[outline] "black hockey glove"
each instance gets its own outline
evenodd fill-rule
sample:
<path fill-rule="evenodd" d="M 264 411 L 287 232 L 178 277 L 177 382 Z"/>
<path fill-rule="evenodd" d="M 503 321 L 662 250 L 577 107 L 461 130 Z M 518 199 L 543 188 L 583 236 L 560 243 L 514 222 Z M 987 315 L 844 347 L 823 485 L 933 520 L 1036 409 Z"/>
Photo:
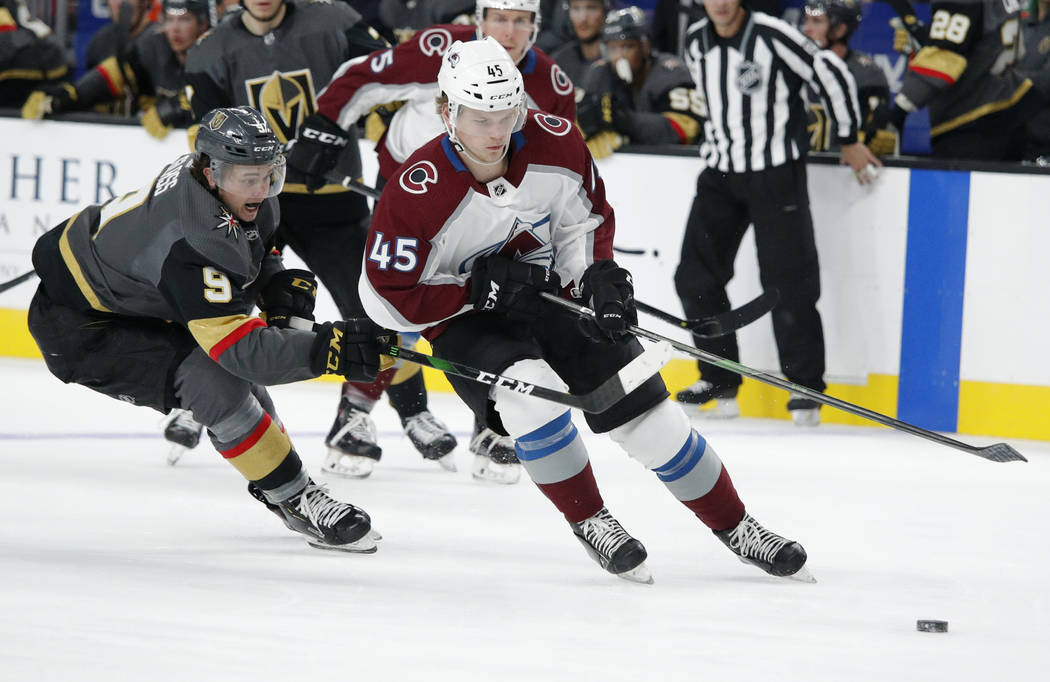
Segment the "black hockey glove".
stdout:
<path fill-rule="evenodd" d="M 350 381 L 369 382 L 375 380 L 380 370 L 380 351 L 396 334 L 376 325 L 369 318 L 358 318 L 326 323 L 315 327 L 316 337 L 311 349 L 311 369 L 316 374 L 338 374 Z"/>
<path fill-rule="evenodd" d="M 630 325 L 637 325 L 637 312 L 634 299 L 633 282 L 629 271 L 619 266 L 611 259 L 596 262 L 586 269 L 582 278 L 582 294 L 584 302 L 596 313 L 594 318 L 582 318 L 581 330 L 592 340 L 602 342 L 625 342 L 633 336 L 627 329 Z"/>
<path fill-rule="evenodd" d="M 266 322 L 270 327 L 289 328 L 291 318 L 295 317 L 310 321 L 314 319 L 313 313 L 316 301 L 317 287 L 315 275 L 307 270 L 297 269 L 280 270 L 272 276 L 259 293 L 256 304 L 265 315 Z"/>
<path fill-rule="evenodd" d="M 493 255 L 475 260 L 471 274 L 470 302 L 476 310 L 489 311 L 505 314 L 510 319 L 529 321 L 539 317 L 544 300 L 538 295 L 542 292 L 557 294 L 561 288 L 559 276 L 550 269 L 537 265 L 515 261 L 500 255 Z"/>
<path fill-rule="evenodd" d="M 607 92 L 585 92 L 577 105 L 577 120 L 584 138 L 588 139 L 603 131 L 612 129 L 611 95 Z"/>
<path fill-rule="evenodd" d="M 322 115 L 315 113 L 307 117 L 299 127 L 296 140 L 287 155 L 287 164 L 289 168 L 304 175 L 307 191 L 313 192 L 327 184 L 327 174 L 335 168 L 341 155 L 351 139 L 350 134 L 338 125 Z"/>

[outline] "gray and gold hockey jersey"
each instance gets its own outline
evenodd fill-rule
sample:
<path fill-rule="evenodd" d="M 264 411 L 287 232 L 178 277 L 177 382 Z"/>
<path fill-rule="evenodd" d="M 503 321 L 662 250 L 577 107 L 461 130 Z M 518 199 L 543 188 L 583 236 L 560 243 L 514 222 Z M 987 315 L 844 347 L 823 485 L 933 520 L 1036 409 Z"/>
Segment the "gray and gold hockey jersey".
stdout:
<path fill-rule="evenodd" d="M 915 54 L 905 75 L 897 102 L 901 104 L 901 97 L 918 109 L 929 105 L 932 138 L 1016 105 L 1032 86 L 1031 81 L 1019 74 L 1012 66 L 1024 53 L 1020 22 L 1021 0 L 932 0 L 929 43 Z"/>
<path fill-rule="evenodd" d="M 883 120 L 889 108 L 891 94 L 887 78 L 882 69 L 865 53 L 853 50 L 849 50 L 844 60 L 856 83 L 862 130 L 868 133 L 882 126 L 879 122 Z M 807 127 L 810 134 L 810 151 L 837 151 L 840 147 L 827 124 L 827 117 L 822 99 L 812 88 L 807 87 L 806 97 L 809 110 Z"/>
<path fill-rule="evenodd" d="M 122 316 L 167 320 L 185 327 L 200 347 L 229 372 L 253 382 L 267 385 L 311 378 L 309 354 L 315 333 L 269 327 L 252 313 L 258 288 L 284 266 L 270 247 L 279 217 L 277 199 L 265 199 L 253 224 L 243 224 L 190 173 L 192 158 L 189 154 L 166 166 L 148 185 L 102 204 L 87 207 L 40 239 L 33 252 L 34 266 L 52 299 L 69 307 Z"/>
<path fill-rule="evenodd" d="M 696 88 L 691 74 L 683 61 L 672 55 L 653 53 L 649 73 L 640 88 L 634 89 L 620 78 L 606 59 L 599 59 L 587 69 L 581 83 L 577 84 L 577 100 L 582 101 L 588 94 L 609 92 L 620 93 L 630 101 L 627 105 L 632 113 L 628 127 L 621 126 L 615 113 L 613 115 L 613 126 L 616 132 L 629 137 L 631 142 L 637 144 L 694 144 L 701 131 L 702 120 L 706 113 L 703 98 Z"/>
<path fill-rule="evenodd" d="M 246 105 L 256 109 L 263 115 L 280 141 L 286 142 L 294 138 L 302 121 L 316 110 L 316 97 L 344 62 L 388 46 L 347 3 L 328 0 L 287 2 L 286 16 L 279 26 L 263 37 L 252 34 L 238 16 L 220 24 L 200 38 L 187 56 L 186 77 L 192 92 L 191 104 L 196 121 L 213 108 Z M 284 191 L 298 193 L 306 192 L 301 178 L 290 172 Z M 329 186 L 321 191 L 335 191 L 337 186 Z"/>

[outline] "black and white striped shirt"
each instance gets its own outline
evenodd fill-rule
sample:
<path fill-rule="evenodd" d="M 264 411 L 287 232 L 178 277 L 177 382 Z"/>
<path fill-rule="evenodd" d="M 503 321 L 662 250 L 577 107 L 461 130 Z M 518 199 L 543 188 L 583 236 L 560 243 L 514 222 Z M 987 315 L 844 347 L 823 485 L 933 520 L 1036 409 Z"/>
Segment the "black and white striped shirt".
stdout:
<path fill-rule="evenodd" d="M 759 171 L 804 157 L 808 144 L 803 88 L 807 83 L 822 95 L 829 120 L 829 128 L 836 134 L 840 144 L 856 143 L 860 119 L 855 82 L 845 63 L 830 50 L 822 50 L 788 23 L 760 12 L 751 12 L 738 33 L 730 38 L 719 38 L 707 17 L 690 26 L 686 34 L 684 55 L 693 77 L 706 99 L 709 116 L 705 124 L 705 139 L 700 153 L 709 166 L 725 172 Z"/>

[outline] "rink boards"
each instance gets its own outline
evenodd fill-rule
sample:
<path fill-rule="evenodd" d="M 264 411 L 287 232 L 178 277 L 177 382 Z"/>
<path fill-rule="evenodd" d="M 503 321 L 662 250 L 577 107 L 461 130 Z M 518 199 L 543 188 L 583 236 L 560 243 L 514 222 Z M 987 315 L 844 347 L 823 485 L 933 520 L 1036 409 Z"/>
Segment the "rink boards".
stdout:
<path fill-rule="evenodd" d="M 1044 350 L 1050 331 L 1046 265 L 1050 236 L 1045 228 L 1045 197 L 1050 195 L 1050 175 L 886 168 L 873 188 L 861 188 L 845 168 L 810 163 L 809 185 L 821 264 L 823 292 L 820 304 L 826 335 L 829 392 L 839 397 L 934 430 L 1050 440 L 1050 364 Z M 29 254 L 36 236 L 87 204 L 145 185 L 168 160 L 189 150 L 180 130 L 163 141 L 152 140 L 140 127 L 60 122 L 34 123 L 0 117 L 0 137 L 6 141 L 0 165 L 0 281 L 6 281 L 30 269 Z M 634 273 L 638 299 L 680 315 L 672 281 L 680 242 L 701 162 L 692 157 L 620 153 L 598 163 L 617 217 L 617 246 L 647 251 L 644 255 L 618 254 L 617 259 Z M 35 287 L 28 283 L 0 295 L 0 355 L 39 357 L 25 327 L 25 310 Z M 778 370 L 770 323 L 765 318 L 740 333 L 741 362 L 758 370 Z M 786 393 L 747 380 L 739 398 L 744 415 L 785 418 Z M 749 232 L 741 246 L 729 294 L 736 306 L 760 292 L 753 241 Z M 664 372 L 672 392 L 696 380 L 693 362 L 676 359 Z M 825 408 L 825 422 L 863 424 L 858 418 Z M 336 317 L 335 307 L 325 295 L 319 303 L 318 318 Z M 642 325 L 674 336 L 663 323 L 643 316 Z M 365 150 L 365 179 L 374 178 L 374 154 Z M 433 388 L 448 387 L 439 377 L 430 377 Z"/>

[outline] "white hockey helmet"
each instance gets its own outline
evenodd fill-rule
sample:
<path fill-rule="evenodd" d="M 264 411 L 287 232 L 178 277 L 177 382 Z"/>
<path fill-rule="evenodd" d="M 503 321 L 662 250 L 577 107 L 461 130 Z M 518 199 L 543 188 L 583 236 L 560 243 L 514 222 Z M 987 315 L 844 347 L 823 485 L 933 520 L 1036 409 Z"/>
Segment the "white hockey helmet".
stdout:
<path fill-rule="evenodd" d="M 438 76 L 438 84 L 441 91 L 447 98 L 449 113 L 446 127 L 451 141 L 458 143 L 456 136 L 456 120 L 460 110 L 463 106 L 482 111 L 503 111 L 517 108 L 518 114 L 513 130 L 518 132 L 524 123 L 526 112 L 526 100 L 523 79 L 511 57 L 498 41 L 491 37 L 467 42 L 455 41 L 444 54 Z"/>
<path fill-rule="evenodd" d="M 477 39 L 483 38 L 481 24 L 487 9 L 519 10 L 533 13 L 533 31 L 523 52 L 527 53 L 535 43 L 540 29 L 541 17 L 540 8 L 541 0 L 477 0 L 475 7 L 475 22 L 477 26 Z"/>

